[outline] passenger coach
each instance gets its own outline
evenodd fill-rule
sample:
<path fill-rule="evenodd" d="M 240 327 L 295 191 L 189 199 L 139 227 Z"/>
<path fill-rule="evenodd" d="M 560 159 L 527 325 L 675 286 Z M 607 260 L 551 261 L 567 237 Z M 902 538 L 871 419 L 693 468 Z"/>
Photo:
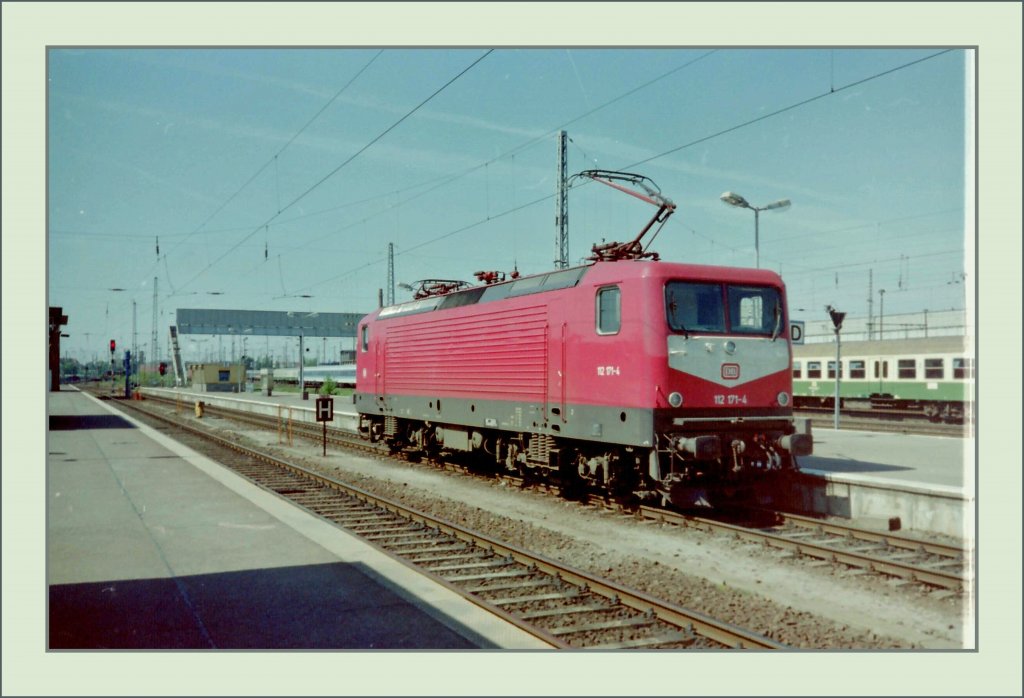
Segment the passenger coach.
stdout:
<path fill-rule="evenodd" d="M 973 391 L 974 365 L 963 335 L 938 337 L 842 342 L 839 366 L 841 407 L 860 408 L 918 410 L 933 421 L 960 422 L 970 415 Z M 834 406 L 836 372 L 835 344 L 819 343 L 794 346 L 793 380 L 796 407 Z"/>

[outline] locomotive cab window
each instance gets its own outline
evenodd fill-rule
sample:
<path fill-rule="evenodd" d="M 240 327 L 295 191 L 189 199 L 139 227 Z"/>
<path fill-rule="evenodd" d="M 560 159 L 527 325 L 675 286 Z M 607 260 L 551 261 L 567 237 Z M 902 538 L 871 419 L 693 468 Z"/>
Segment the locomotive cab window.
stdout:
<path fill-rule="evenodd" d="M 777 289 L 772 287 L 746 286 L 677 281 L 668 283 L 665 288 L 667 317 L 670 328 L 674 331 L 686 334 L 693 332 L 708 333 L 758 335 L 777 337 L 782 333 L 784 320 L 781 295 Z"/>
<path fill-rule="evenodd" d="M 618 334 L 621 324 L 621 304 L 620 289 L 616 286 L 599 289 L 597 293 L 597 316 L 596 321 L 598 334 L 605 335 Z"/>
<path fill-rule="evenodd" d="M 669 326 L 675 332 L 705 332 L 724 333 L 726 328 L 721 286 L 717 284 L 677 282 L 670 282 L 666 287 L 666 307 Z"/>
<path fill-rule="evenodd" d="M 781 299 L 777 290 L 769 287 L 728 286 L 729 329 L 732 333 L 772 335 L 777 337 L 782 327 L 783 316 Z"/>

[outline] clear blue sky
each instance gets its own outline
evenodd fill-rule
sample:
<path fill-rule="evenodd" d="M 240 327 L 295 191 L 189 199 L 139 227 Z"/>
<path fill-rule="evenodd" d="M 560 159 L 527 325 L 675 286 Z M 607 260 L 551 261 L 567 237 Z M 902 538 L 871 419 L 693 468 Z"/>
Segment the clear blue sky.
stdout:
<path fill-rule="evenodd" d="M 629 170 L 649 176 L 679 208 L 652 246 L 668 261 L 754 266 L 754 215 L 722 204 L 720 194 L 735 190 L 757 206 L 789 197 L 791 209 L 760 214 L 760 265 L 784 274 L 794 318 L 821 319 L 826 302 L 866 317 L 870 270 L 877 310 L 878 289 L 885 288 L 885 314 L 964 307 L 965 229 L 966 108 L 966 51 L 827 49 L 495 49 L 256 49 L 50 49 L 48 56 L 48 304 L 62 306 L 70 319 L 62 352 L 83 360 L 104 356 L 109 337 L 130 346 L 134 299 L 138 345 L 148 344 L 153 325 L 153 282 L 158 280 L 158 328 L 161 347 L 176 308 L 223 308 L 357 312 L 371 311 L 386 280 L 387 243 L 395 244 L 395 277 L 400 283 L 435 277 L 471 280 L 473 271 L 491 269 L 538 272 L 553 268 L 557 130 L 569 131 L 569 173 L 592 168 Z M 596 241 L 632 239 L 655 209 L 593 182 L 569 193 L 570 260 L 579 261 Z"/>

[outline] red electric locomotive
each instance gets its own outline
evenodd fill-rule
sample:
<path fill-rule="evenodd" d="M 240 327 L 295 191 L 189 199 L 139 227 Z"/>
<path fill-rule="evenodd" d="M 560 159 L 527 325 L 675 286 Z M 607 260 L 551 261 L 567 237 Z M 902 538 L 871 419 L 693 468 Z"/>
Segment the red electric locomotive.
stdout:
<path fill-rule="evenodd" d="M 556 477 L 566 491 L 588 484 L 612 493 L 656 497 L 684 506 L 701 503 L 795 468 L 794 457 L 811 453 L 811 436 L 795 431 L 791 408 L 791 357 L 784 286 L 778 274 L 768 271 L 660 262 L 637 245 L 647 228 L 633 243 L 595 247 L 592 264 L 535 275 L 455 290 L 380 309 L 360 321 L 357 351 L 357 384 L 354 400 L 363 432 L 371 439 L 423 454 L 471 452 L 505 470 Z M 668 217 L 662 209 L 654 220 Z"/>

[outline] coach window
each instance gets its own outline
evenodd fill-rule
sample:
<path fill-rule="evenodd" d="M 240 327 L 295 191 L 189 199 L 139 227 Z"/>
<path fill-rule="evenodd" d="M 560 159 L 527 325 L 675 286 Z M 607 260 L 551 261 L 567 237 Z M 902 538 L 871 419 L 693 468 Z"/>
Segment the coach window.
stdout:
<path fill-rule="evenodd" d="M 914 359 L 899 359 L 897 365 L 899 379 L 916 379 L 916 363 Z"/>
<path fill-rule="evenodd" d="M 809 361 L 807 365 L 807 377 L 813 379 L 821 378 L 821 362 L 817 361 Z"/>
<path fill-rule="evenodd" d="M 849 366 L 849 379 L 866 379 L 866 366 L 864 361 L 858 360 L 851 360 Z"/>
<path fill-rule="evenodd" d="M 930 359 L 925 359 L 924 365 L 925 377 L 927 379 L 942 379 L 944 376 L 944 360 L 940 358 L 932 358 Z"/>
<path fill-rule="evenodd" d="M 802 373 L 801 366 L 801 362 L 794 360 L 792 370 L 792 378 L 800 378 Z"/>
<path fill-rule="evenodd" d="M 616 286 L 599 289 L 597 296 L 597 333 L 603 335 L 618 334 L 621 324 L 621 312 L 620 289 Z"/>
<path fill-rule="evenodd" d="M 832 379 L 836 378 L 836 361 L 828 361 L 827 368 L 828 378 Z M 839 365 L 839 369 L 841 375 L 842 372 L 842 363 L 840 360 Z"/>
<path fill-rule="evenodd" d="M 368 351 L 369 339 L 369 327 L 365 325 L 361 327 L 361 347 L 363 352 Z"/>
<path fill-rule="evenodd" d="M 971 359 L 963 358 L 953 358 L 952 361 L 954 379 L 969 379 L 973 377 L 973 375 Z"/>

